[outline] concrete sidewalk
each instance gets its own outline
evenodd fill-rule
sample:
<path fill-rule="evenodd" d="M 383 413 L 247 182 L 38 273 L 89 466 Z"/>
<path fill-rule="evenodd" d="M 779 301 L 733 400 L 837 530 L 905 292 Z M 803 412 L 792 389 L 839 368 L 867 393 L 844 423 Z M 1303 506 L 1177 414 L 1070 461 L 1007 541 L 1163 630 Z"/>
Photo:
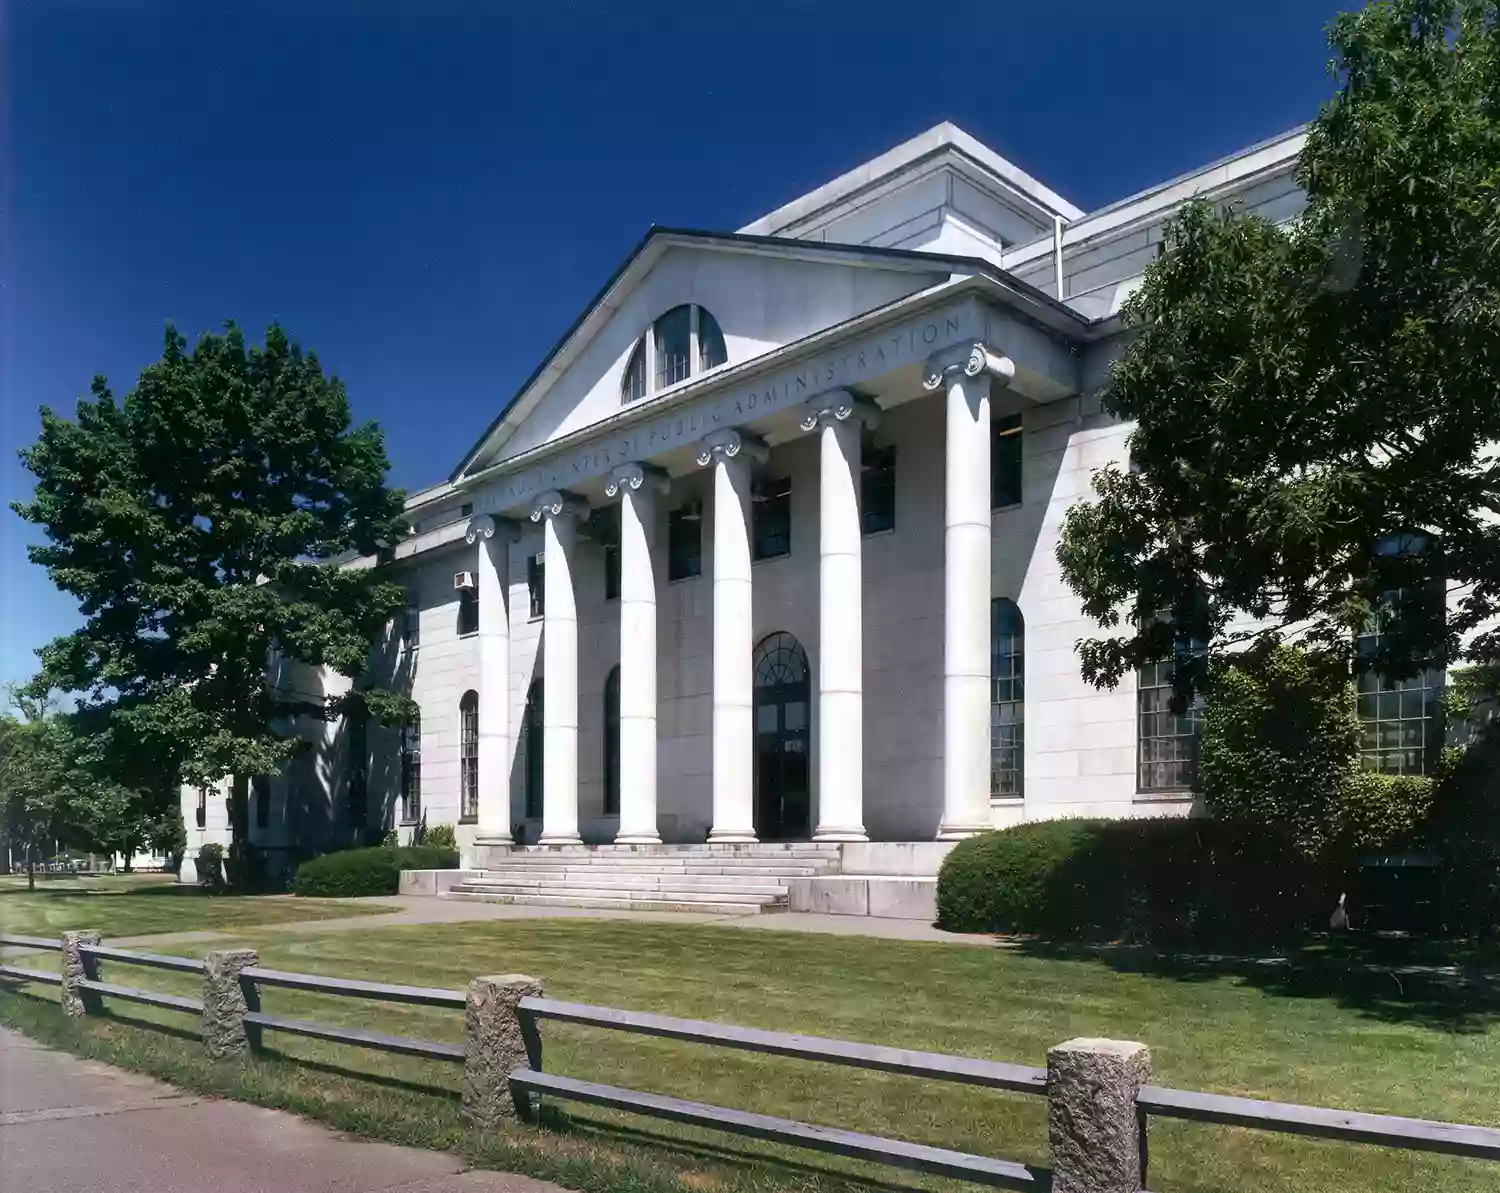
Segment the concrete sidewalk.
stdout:
<path fill-rule="evenodd" d="M 144 1077 L 47 1049 L 16 1033 L 0 1030 L 0 1188 L 28 1193 L 336 1193 L 563 1193 L 560 1187 L 526 1177 L 467 1169 L 463 1160 L 452 1155 L 355 1140 L 292 1115 L 236 1102 L 200 1098 Z"/>

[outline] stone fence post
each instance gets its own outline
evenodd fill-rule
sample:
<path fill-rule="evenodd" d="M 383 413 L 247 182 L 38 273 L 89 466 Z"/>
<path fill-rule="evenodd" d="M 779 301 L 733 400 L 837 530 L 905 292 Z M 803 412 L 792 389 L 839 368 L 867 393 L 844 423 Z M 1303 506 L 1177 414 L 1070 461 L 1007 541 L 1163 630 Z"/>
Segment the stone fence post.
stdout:
<path fill-rule="evenodd" d="M 259 1028 L 248 1028 L 244 1018 L 247 1011 L 259 1008 L 248 1004 L 246 988 L 240 977 L 241 971 L 258 963 L 258 953 L 251 948 L 208 952 L 204 959 L 202 1037 L 207 1054 L 214 1059 L 237 1059 L 246 1057 L 259 1037 Z"/>
<path fill-rule="evenodd" d="M 81 980 L 97 980 L 97 962 L 81 953 L 80 945 L 98 945 L 102 937 L 97 930 L 65 931 L 61 938 L 62 964 L 62 979 L 60 987 L 61 1006 L 66 1016 L 78 1017 L 101 1010 L 101 1003 L 97 994 L 79 988 Z"/>
<path fill-rule="evenodd" d="M 473 978 L 469 984 L 466 1007 L 464 1111 L 473 1126 L 482 1131 L 493 1130 L 506 1120 L 534 1117 L 529 1095 L 521 1095 L 528 1105 L 519 1105 L 511 1098 L 509 1074 L 518 1067 L 537 1067 L 540 1063 L 540 1045 L 533 1033 L 525 1031 L 516 1006 L 524 997 L 542 997 L 542 983 L 533 977 L 514 974 Z"/>
<path fill-rule="evenodd" d="M 1144 1179 L 1144 1136 L 1137 1108 L 1137 1094 L 1150 1077 L 1150 1050 L 1141 1043 L 1081 1038 L 1065 1042 L 1048 1050 L 1048 1121 L 1053 1193 L 1139 1193 Z"/>

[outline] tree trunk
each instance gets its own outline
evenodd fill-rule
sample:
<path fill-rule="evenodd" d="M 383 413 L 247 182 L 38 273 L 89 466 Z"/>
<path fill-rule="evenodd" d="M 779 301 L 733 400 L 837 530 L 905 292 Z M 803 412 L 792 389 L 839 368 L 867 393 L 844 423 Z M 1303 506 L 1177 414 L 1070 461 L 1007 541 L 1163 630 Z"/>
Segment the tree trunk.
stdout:
<path fill-rule="evenodd" d="M 28 842 L 26 852 L 28 884 L 28 891 L 34 891 L 35 885 L 34 862 L 34 850 Z"/>

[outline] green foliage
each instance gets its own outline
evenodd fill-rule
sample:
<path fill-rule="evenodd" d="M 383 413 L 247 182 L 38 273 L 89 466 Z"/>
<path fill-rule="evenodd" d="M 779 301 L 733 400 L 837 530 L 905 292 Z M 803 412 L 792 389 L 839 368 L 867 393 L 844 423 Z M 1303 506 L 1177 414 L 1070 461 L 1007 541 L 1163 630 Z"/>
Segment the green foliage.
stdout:
<path fill-rule="evenodd" d="M 222 890 L 226 884 L 226 878 L 223 847 L 217 843 L 206 843 L 201 846 L 196 860 L 199 884 L 213 891 Z"/>
<path fill-rule="evenodd" d="M 1033 934 L 1059 941 L 1116 941 L 1163 946 L 1254 947 L 1289 944 L 1325 922 L 1336 897 L 1317 870 L 1268 828 L 1245 829 L 1211 820 L 1176 818 L 1036 822 L 962 841 L 945 859 L 938 880 L 938 925 L 953 931 Z"/>
<path fill-rule="evenodd" d="M 1433 779 L 1421 775 L 1400 776 L 1380 774 L 1356 768 L 1341 783 L 1337 792 L 1330 825 L 1332 844 L 1347 858 L 1410 847 L 1426 829 L 1433 809 Z"/>
<path fill-rule="evenodd" d="M 151 825 L 147 838 L 148 845 L 166 860 L 168 869 L 176 873 L 187 847 L 187 834 L 179 806 L 174 806 Z"/>
<path fill-rule="evenodd" d="M 304 863 L 298 869 L 293 884 L 295 895 L 310 897 L 353 897 L 398 894 L 400 872 L 404 869 L 451 869 L 458 865 L 458 855 L 450 849 L 422 846 L 391 848 L 380 846 L 328 854 Z"/>
<path fill-rule="evenodd" d="M 386 831 L 382 837 L 380 844 L 381 847 L 391 849 L 400 848 L 399 832 L 393 828 Z"/>
<path fill-rule="evenodd" d="M 1109 467 L 1094 474 L 1094 499 L 1068 511 L 1057 553 L 1065 577 L 1089 616 L 1116 632 L 1079 645 L 1084 676 L 1107 687 L 1144 662 L 1170 657 L 1171 645 L 1152 619 L 1169 614 L 1178 634 L 1213 648 L 1303 624 L 1310 643 L 1342 652 L 1382 604 L 1379 670 L 1396 679 L 1434 658 L 1500 663 L 1500 524 L 1500 459 L 1488 447 L 1500 438 L 1500 9 L 1495 0 L 1391 0 L 1338 15 L 1329 28 L 1341 88 L 1312 125 L 1297 168 L 1307 208 L 1289 227 L 1202 202 L 1186 206 L 1167 230 L 1168 251 L 1152 265 L 1125 310 L 1135 334 L 1101 396 L 1110 415 L 1137 424 L 1130 438 L 1131 472 Z M 1179 690 L 1199 687 L 1206 676 L 1189 661 L 1178 676 Z M 1447 610 L 1436 597 L 1446 583 L 1464 592 Z M 1406 551 L 1380 549 L 1417 530 Z"/>
<path fill-rule="evenodd" d="M 1217 661 L 1211 666 L 1208 695 L 1199 747 L 1199 790 L 1209 811 L 1220 820 L 1254 831 L 1258 826 L 1273 826 L 1305 856 L 1313 859 L 1327 849 L 1337 833 L 1341 790 L 1357 769 L 1360 726 L 1346 660 L 1339 656 L 1265 641 L 1248 650 Z"/>
<path fill-rule="evenodd" d="M 246 776 L 273 773 L 299 747 L 296 738 L 272 726 L 280 717 L 340 717 L 354 703 L 378 709 L 410 703 L 360 693 L 326 704 L 267 682 L 267 661 L 274 658 L 361 676 L 372 643 L 405 598 L 381 568 L 348 570 L 327 562 L 352 552 L 371 555 L 403 535 L 401 495 L 384 484 L 387 462 L 380 432 L 372 423 L 352 428 L 344 387 L 273 325 L 262 348 L 249 347 L 232 324 L 223 336 L 204 335 L 190 353 L 183 337 L 169 327 L 161 360 L 144 369 L 134 390 L 118 401 L 99 377 L 71 421 L 43 408 L 40 439 L 21 455 L 36 480 L 33 499 L 13 505 L 21 517 L 45 530 L 46 542 L 27 550 L 58 587 L 79 599 L 85 624 L 42 649 L 43 671 L 32 686 L 83 694 L 90 710 L 117 734 L 110 770 L 124 788 L 143 773 L 205 786 L 234 775 L 228 810 L 237 853 L 248 838 Z"/>
<path fill-rule="evenodd" d="M 414 843 L 430 847 L 452 850 L 457 848 L 454 825 L 448 824 L 440 824 L 429 827 L 424 823 L 419 831 L 418 840 Z"/>

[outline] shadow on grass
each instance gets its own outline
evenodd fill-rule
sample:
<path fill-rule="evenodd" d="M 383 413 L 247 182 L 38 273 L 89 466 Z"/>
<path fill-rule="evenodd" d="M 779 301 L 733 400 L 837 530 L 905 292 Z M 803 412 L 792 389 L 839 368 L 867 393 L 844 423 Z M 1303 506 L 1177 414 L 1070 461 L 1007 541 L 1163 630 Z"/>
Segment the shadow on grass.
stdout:
<path fill-rule="evenodd" d="M 1119 972 L 1164 977 L 1188 983 L 1228 979 L 1277 997 L 1330 1000 L 1342 1009 L 1383 1022 L 1412 1024 L 1448 1033 L 1480 1033 L 1500 1022 L 1500 981 L 1476 964 L 1477 956 L 1462 945 L 1447 951 L 1429 942 L 1350 939 L 1292 950 L 1282 955 L 1252 956 L 1210 953 L 1172 953 L 1139 946 L 1070 944 L 1026 940 L 1017 946 L 1021 955 L 1043 959 L 1094 961 Z"/>
<path fill-rule="evenodd" d="M 622 1142 L 649 1148 L 654 1153 L 671 1154 L 678 1162 L 697 1161 L 731 1169 L 743 1173 L 770 1170 L 779 1175 L 815 1182 L 821 1187 L 828 1185 L 889 1193 L 911 1193 L 921 1185 L 867 1176 L 812 1162 L 803 1162 L 773 1153 L 737 1147 L 731 1142 L 720 1143 L 686 1138 L 641 1127 L 605 1121 L 580 1119 L 564 1109 L 544 1103 L 538 1124 L 549 1130 L 603 1146 Z M 1040 1179 L 1040 1189 L 1049 1188 L 1049 1169 L 1030 1167 Z M 914 1182 L 921 1180 L 922 1174 L 914 1171 L 909 1174 Z M 876 1166 L 876 1161 L 858 1161 Z"/>
<path fill-rule="evenodd" d="M 313 1060 L 263 1045 L 255 1053 L 256 1059 L 273 1060 L 286 1065 L 346 1080 L 362 1082 L 394 1090 L 441 1098 L 456 1102 L 461 1101 L 461 1092 L 451 1088 L 411 1081 L 396 1077 L 373 1073 L 367 1070 L 346 1067 L 326 1062 Z"/>

